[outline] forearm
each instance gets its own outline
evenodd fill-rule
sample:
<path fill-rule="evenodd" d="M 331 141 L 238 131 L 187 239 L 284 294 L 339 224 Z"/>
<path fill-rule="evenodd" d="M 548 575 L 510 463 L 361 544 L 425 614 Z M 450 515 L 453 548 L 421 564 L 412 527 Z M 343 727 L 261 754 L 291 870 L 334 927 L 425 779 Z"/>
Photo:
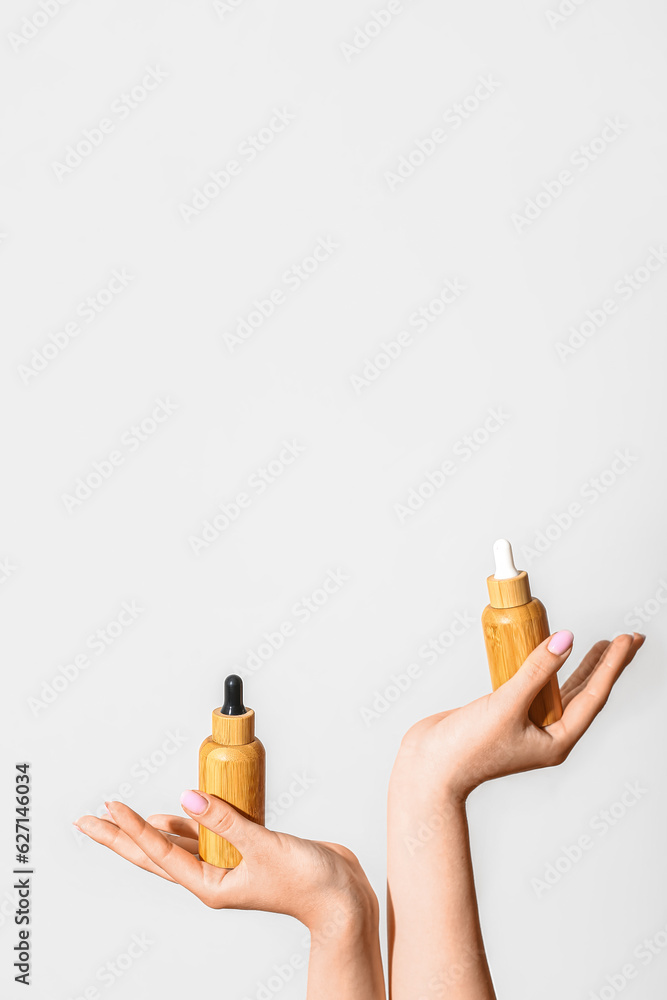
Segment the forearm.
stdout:
<path fill-rule="evenodd" d="M 406 775 L 394 775 L 390 784 L 388 822 L 389 950 L 390 997 L 396 1000 L 496 1000 L 485 954 L 479 919 L 469 842 L 465 803 L 445 793 L 433 794 Z"/>
<path fill-rule="evenodd" d="M 316 930 L 311 930 L 311 943 L 308 976 L 307 1000 L 385 1000 L 386 996 L 379 937 L 379 923 L 376 905 L 371 913 L 351 916 L 343 909 L 332 908 L 329 920 Z"/>

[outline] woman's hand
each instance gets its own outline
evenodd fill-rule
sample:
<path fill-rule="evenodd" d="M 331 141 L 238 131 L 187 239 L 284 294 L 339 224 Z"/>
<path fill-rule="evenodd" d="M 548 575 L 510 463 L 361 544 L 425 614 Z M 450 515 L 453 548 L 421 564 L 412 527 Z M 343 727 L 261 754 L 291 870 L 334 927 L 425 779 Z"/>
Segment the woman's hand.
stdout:
<path fill-rule="evenodd" d="M 182 807 L 193 819 L 170 815 L 154 815 L 145 820 L 124 803 L 108 802 L 109 819 L 83 815 L 75 824 L 83 833 L 139 867 L 184 886 L 211 908 L 254 909 L 288 914 L 303 922 L 311 931 L 317 932 L 333 919 L 345 924 L 367 921 L 377 916 L 377 899 L 355 854 L 340 845 L 306 840 L 269 830 L 248 819 L 217 796 L 187 790 L 181 797 Z M 197 855 L 198 822 L 231 842 L 244 857 L 236 869 L 222 869 L 201 861 Z"/>
<path fill-rule="evenodd" d="M 394 1000 L 434 995 L 449 1000 L 496 1000 L 484 949 L 475 891 L 465 801 L 469 793 L 482 782 L 508 774 L 558 764 L 564 760 L 603 707 L 616 680 L 645 640 L 642 635 L 623 635 L 610 642 L 597 642 L 561 690 L 564 712 L 560 721 L 542 729 L 533 724 L 527 713 L 534 698 L 565 661 L 571 651 L 572 633 L 559 631 L 532 652 L 515 676 L 494 692 L 463 707 L 431 716 L 412 727 L 404 738 L 392 774 L 389 791 L 388 830 L 389 939 L 391 989 Z"/>
<path fill-rule="evenodd" d="M 85 815 L 75 824 L 83 833 L 139 867 L 185 887 L 211 908 L 255 909 L 288 914 L 303 922 L 311 932 L 308 984 L 308 1000 L 385 1000 L 384 979 L 379 941 L 379 911 L 377 899 L 357 858 L 346 848 L 336 844 L 306 840 L 268 830 L 249 820 L 217 796 L 187 790 L 181 797 L 182 806 L 191 818 L 157 814 L 146 820 L 121 802 L 108 802 L 109 819 Z M 234 870 L 220 869 L 198 859 L 198 823 L 225 838 L 242 853 L 242 861 Z"/>
<path fill-rule="evenodd" d="M 612 641 L 602 640 L 595 644 L 561 689 L 564 711 L 561 720 L 542 729 L 533 724 L 528 716 L 529 707 L 538 693 L 568 658 L 572 647 L 572 632 L 561 631 L 548 638 L 532 652 L 515 675 L 497 690 L 463 707 L 433 715 L 415 724 L 403 739 L 392 776 L 392 784 L 412 784 L 418 774 L 428 785 L 464 800 L 472 790 L 485 781 L 512 773 L 556 765 L 564 761 L 605 704 L 614 684 L 646 638 L 638 633 L 621 635 Z"/>

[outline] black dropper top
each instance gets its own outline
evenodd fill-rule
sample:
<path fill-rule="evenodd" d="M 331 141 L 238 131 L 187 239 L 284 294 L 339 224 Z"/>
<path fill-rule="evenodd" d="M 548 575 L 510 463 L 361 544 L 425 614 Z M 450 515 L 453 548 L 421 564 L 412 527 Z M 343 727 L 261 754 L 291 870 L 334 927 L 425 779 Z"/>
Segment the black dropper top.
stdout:
<path fill-rule="evenodd" d="M 222 715 L 237 716 L 246 714 L 246 709 L 243 703 L 243 682 L 241 677 L 237 675 L 230 675 L 225 679 L 224 690 L 224 702 L 220 710 Z"/>

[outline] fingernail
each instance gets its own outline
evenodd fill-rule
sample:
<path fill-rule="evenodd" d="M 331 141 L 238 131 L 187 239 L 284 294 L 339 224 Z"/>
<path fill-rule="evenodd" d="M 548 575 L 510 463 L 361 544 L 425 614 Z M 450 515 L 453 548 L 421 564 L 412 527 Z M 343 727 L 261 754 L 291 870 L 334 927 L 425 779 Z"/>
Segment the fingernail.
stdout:
<path fill-rule="evenodd" d="M 181 804 L 190 812 L 197 814 L 204 812 L 208 805 L 208 800 L 194 790 L 187 790 L 182 793 L 180 800 Z"/>
<path fill-rule="evenodd" d="M 572 632 L 568 630 L 561 630 L 554 634 L 551 638 L 547 648 L 551 652 L 557 655 L 561 655 L 567 651 L 572 645 L 574 636 Z"/>

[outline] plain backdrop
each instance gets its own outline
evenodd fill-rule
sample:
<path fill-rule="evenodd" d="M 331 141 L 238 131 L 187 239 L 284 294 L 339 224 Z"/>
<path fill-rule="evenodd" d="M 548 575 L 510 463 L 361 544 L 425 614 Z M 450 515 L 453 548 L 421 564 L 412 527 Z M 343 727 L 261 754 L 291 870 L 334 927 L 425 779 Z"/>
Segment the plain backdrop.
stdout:
<path fill-rule="evenodd" d="M 143 813 L 178 810 L 179 792 L 196 784 L 197 755 L 227 671 L 247 668 L 246 695 L 268 754 L 268 797 L 278 830 L 344 843 L 358 854 L 384 905 L 386 785 L 400 736 L 416 719 L 477 697 L 490 688 L 479 620 L 496 537 L 508 536 L 555 628 L 572 628 L 576 648 L 565 673 L 597 638 L 638 627 L 649 639 L 589 734 L 563 767 L 500 781 L 473 794 L 469 810 L 482 921 L 498 995 L 516 1000 L 661 997 L 667 980 L 664 828 L 666 552 L 665 543 L 667 176 L 665 9 L 654 0 L 464 2 L 225 2 L 7 0 L 2 9 L 3 162 L 0 261 L 3 282 L 1 610 L 3 661 L 0 930 L 3 995 L 25 995 L 13 982 L 14 763 L 30 761 L 32 781 L 34 1000 L 96 996 L 116 1000 L 207 994 L 237 1000 L 302 999 L 307 934 L 287 916 L 210 911 L 185 891 L 142 872 L 77 835 L 70 821 L 118 796 Z M 123 957 L 135 934 L 146 948 L 130 965 Z"/>

